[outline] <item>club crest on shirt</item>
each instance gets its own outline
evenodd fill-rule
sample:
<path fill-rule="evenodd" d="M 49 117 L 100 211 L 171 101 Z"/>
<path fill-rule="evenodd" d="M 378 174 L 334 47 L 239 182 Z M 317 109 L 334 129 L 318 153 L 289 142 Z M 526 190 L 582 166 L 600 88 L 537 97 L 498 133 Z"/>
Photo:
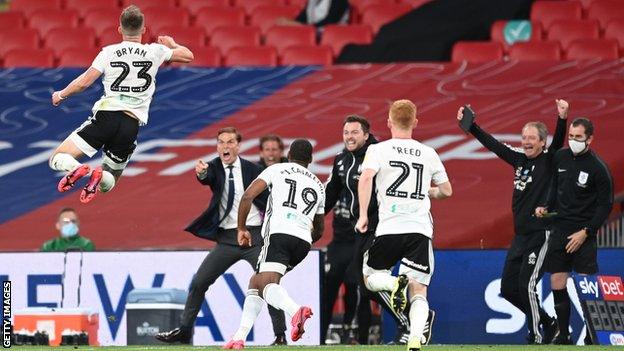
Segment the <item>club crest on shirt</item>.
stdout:
<path fill-rule="evenodd" d="M 588 179 L 588 173 L 581 171 L 579 173 L 577 185 L 582 186 L 580 187 L 585 187 Z"/>

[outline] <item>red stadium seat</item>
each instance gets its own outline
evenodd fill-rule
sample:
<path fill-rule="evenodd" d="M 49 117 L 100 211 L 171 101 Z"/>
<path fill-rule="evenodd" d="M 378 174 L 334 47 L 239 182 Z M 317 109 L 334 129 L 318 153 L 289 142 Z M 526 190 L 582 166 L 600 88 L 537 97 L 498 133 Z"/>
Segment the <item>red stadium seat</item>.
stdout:
<path fill-rule="evenodd" d="M 34 29 L 15 29 L 9 30 L 0 31 L 0 56 L 2 56 L 9 51 L 16 49 L 35 49 L 39 48 L 39 37 L 38 32 Z"/>
<path fill-rule="evenodd" d="M 245 13 L 243 9 L 234 7 L 211 7 L 207 8 L 203 8 L 197 13 L 194 26 L 205 29 L 206 33 L 210 35 L 217 27 L 224 26 L 243 26 L 245 23 Z"/>
<path fill-rule="evenodd" d="M 122 3 L 124 8 L 130 5 L 135 5 L 139 7 L 142 11 L 150 7 L 176 7 L 176 0 L 123 0 Z"/>
<path fill-rule="evenodd" d="M 482 62 L 501 60 L 503 57 L 503 49 L 501 44 L 497 42 L 493 42 L 459 41 L 453 46 L 452 53 L 452 62 L 460 62 L 464 61 L 477 63 Z"/>
<path fill-rule="evenodd" d="M 0 31 L 5 30 L 20 29 L 24 27 L 25 20 L 23 15 L 21 12 L 13 11 L 7 12 L 0 12 Z"/>
<path fill-rule="evenodd" d="M 98 46 L 101 47 L 113 44 L 121 43 L 122 39 L 122 35 L 118 33 L 117 27 L 110 27 L 104 30 L 102 34 L 98 36 Z M 142 39 L 142 43 L 150 43 L 155 41 L 147 29 L 144 35 L 143 33 Z"/>
<path fill-rule="evenodd" d="M 221 67 L 221 55 L 219 49 L 212 47 L 194 47 L 190 48 L 194 56 L 194 60 L 190 63 L 186 64 L 172 63 L 172 66 L 184 66 L 207 67 Z"/>
<path fill-rule="evenodd" d="M 98 36 L 105 34 L 104 32 L 109 30 L 112 27 L 118 28 L 119 24 L 119 20 L 121 12 L 120 10 L 110 9 L 106 10 L 102 9 L 96 9 L 89 12 L 85 15 L 83 22 L 85 27 L 89 27 L 93 28 Z"/>
<path fill-rule="evenodd" d="M 71 48 L 63 51 L 59 58 L 59 67 L 90 67 L 93 61 L 98 54 L 100 50 L 95 48 L 89 49 L 75 48 Z"/>
<path fill-rule="evenodd" d="M 38 11 L 32 14 L 29 19 L 30 27 L 38 30 L 41 36 L 45 36 L 47 32 L 54 28 L 69 27 L 78 27 L 79 19 L 78 12 L 71 10 L 46 10 L 44 11 Z"/>
<path fill-rule="evenodd" d="M 306 8 L 308 0 L 287 0 L 286 3 L 290 6 L 294 6 L 301 10 L 305 8 Z"/>
<path fill-rule="evenodd" d="M 520 61 L 557 61 L 561 60 L 561 50 L 559 42 L 545 41 L 532 41 L 530 42 L 519 42 L 510 47 L 509 54 L 509 58 Z"/>
<path fill-rule="evenodd" d="M 604 34 L 604 38 L 609 39 L 615 39 L 618 43 L 621 50 L 624 50 L 624 19 L 620 19 L 618 20 L 612 20 L 607 26 Z"/>
<path fill-rule="evenodd" d="M 431 0 L 404 0 L 402 1 L 398 1 L 400 2 L 409 4 L 413 9 L 418 8 L 427 3 L 433 1 Z"/>
<path fill-rule="evenodd" d="M 186 8 L 190 13 L 194 15 L 198 13 L 201 8 L 205 7 L 226 7 L 230 6 L 230 0 L 180 0 L 180 7 Z"/>
<path fill-rule="evenodd" d="M 96 48 L 96 38 L 94 30 L 90 28 L 56 28 L 49 31 L 44 38 L 45 46 L 46 47 L 54 51 L 56 57 L 60 57 L 65 50 L 72 48 L 82 48 L 86 50 Z"/>
<path fill-rule="evenodd" d="M 274 26 L 269 29 L 266 35 L 265 40 L 266 45 L 273 46 L 277 49 L 278 53 L 282 54 L 287 47 L 294 46 L 312 46 L 316 45 L 316 28 L 313 26 L 303 26 Z"/>
<path fill-rule="evenodd" d="M 596 59 L 596 58 L 608 60 L 618 58 L 618 45 L 616 40 L 612 39 L 578 39 L 571 42 L 566 52 L 566 58 L 570 60 L 581 60 Z"/>
<path fill-rule="evenodd" d="M 609 22 L 615 19 L 624 19 L 624 2 L 617 0 L 599 0 L 592 2 L 588 10 L 588 19 L 595 19 L 599 21 L 601 28 L 606 28 Z"/>
<path fill-rule="evenodd" d="M 286 49 L 281 56 L 281 65 L 331 65 L 333 61 L 333 57 L 331 48 L 327 46 L 294 46 Z"/>
<path fill-rule="evenodd" d="M 84 18 L 89 12 L 103 10 L 114 10 L 118 12 L 118 16 L 121 12 L 121 10 L 119 6 L 119 2 L 116 0 L 65 0 L 65 8 L 77 11 L 80 17 Z"/>
<path fill-rule="evenodd" d="M 394 20 L 413 9 L 407 4 L 396 4 L 394 5 L 372 5 L 365 8 L 362 14 L 362 24 L 370 25 L 374 33 L 378 32 L 382 26 Z"/>
<path fill-rule="evenodd" d="M 146 27 L 148 27 L 153 35 L 159 35 L 163 27 L 176 26 L 190 26 L 190 17 L 186 9 L 180 8 L 166 8 L 168 7 L 159 8 L 151 7 L 143 11 L 145 17 Z"/>
<path fill-rule="evenodd" d="M 227 56 L 230 49 L 240 46 L 260 46 L 260 31 L 257 27 L 237 26 L 223 26 L 215 29 L 210 38 L 210 45 L 219 48 L 221 51 L 222 55 Z"/>
<path fill-rule="evenodd" d="M 259 47 L 237 47 L 230 50 L 224 61 L 224 66 L 269 66 L 273 67 L 277 65 L 278 61 L 278 55 L 276 49 L 270 46 L 263 46 Z"/>
<path fill-rule="evenodd" d="M 599 26 L 597 21 L 593 20 L 558 20 L 553 22 L 550 28 L 547 36 L 548 40 L 559 41 L 561 44 L 564 51 L 567 50 L 568 45 L 574 40 L 579 39 L 599 39 Z"/>
<path fill-rule="evenodd" d="M 51 49 L 13 49 L 4 55 L 4 67 L 31 67 L 50 68 L 54 67 L 54 55 Z"/>
<path fill-rule="evenodd" d="M 559 20 L 568 20 L 581 19 L 582 13 L 582 7 L 580 3 L 576 1 L 537 1 L 533 3 L 531 10 L 530 20 L 540 22 L 545 30 L 549 31 L 553 22 Z"/>
<path fill-rule="evenodd" d="M 297 7 L 291 6 L 260 6 L 255 9 L 251 15 L 251 24 L 260 28 L 263 33 L 266 33 L 269 28 L 277 24 L 277 20 L 282 17 L 292 19 L 296 18 L 300 11 Z"/>
<path fill-rule="evenodd" d="M 515 42 L 520 42 L 525 40 L 518 40 L 518 36 L 513 34 L 512 31 L 519 31 L 521 34 L 521 26 L 530 26 L 531 31 L 529 41 L 538 41 L 542 39 L 543 31 L 541 24 L 539 22 L 527 21 L 516 21 L 516 26 L 512 29 L 507 31 L 507 38 L 505 30 L 510 21 L 504 20 L 498 20 L 493 23 L 490 30 L 490 34 L 491 40 L 502 44 L 505 51 L 508 51 L 510 46 Z"/>
<path fill-rule="evenodd" d="M 203 29 L 194 27 L 171 26 L 161 28 L 160 35 L 168 35 L 174 38 L 175 41 L 180 44 L 189 47 L 204 47 L 207 38 Z"/>
<path fill-rule="evenodd" d="M 62 8 L 62 4 L 61 0 L 13 0 L 9 2 L 9 6 L 10 10 L 15 11 L 20 11 L 28 18 L 35 12 L 41 10 L 58 10 Z"/>
<path fill-rule="evenodd" d="M 243 8 L 248 15 L 252 15 L 257 7 L 262 6 L 282 6 L 286 5 L 284 0 L 235 0 L 234 5 L 238 7 Z"/>
<path fill-rule="evenodd" d="M 372 42 L 372 32 L 369 26 L 363 25 L 326 25 L 324 28 L 320 44 L 330 46 L 335 57 L 339 55 L 343 47 L 348 44 L 367 44 Z"/>

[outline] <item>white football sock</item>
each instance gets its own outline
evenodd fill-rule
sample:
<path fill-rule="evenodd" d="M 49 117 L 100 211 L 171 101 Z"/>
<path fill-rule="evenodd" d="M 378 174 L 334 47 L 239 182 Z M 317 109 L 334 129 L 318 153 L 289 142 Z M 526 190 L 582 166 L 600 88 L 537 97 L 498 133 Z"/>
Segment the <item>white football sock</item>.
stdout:
<path fill-rule="evenodd" d="M 409 313 L 410 321 L 410 340 L 417 337 L 417 340 L 421 340 L 422 335 L 424 327 L 426 323 L 428 317 L 429 309 L 428 302 L 425 296 L 421 295 L 415 295 L 411 300 L 411 305 Z"/>
<path fill-rule="evenodd" d="M 258 296 L 258 289 L 251 289 L 247 291 L 247 295 L 244 302 L 242 314 L 240 323 L 239 328 L 231 340 L 241 340 L 245 341 L 259 314 L 264 304 L 264 300 Z"/>
<path fill-rule="evenodd" d="M 300 307 L 300 306 L 293 301 L 290 297 L 285 289 L 279 284 L 273 283 L 266 285 L 263 292 L 263 296 L 266 302 L 272 306 L 278 309 L 285 311 L 290 317 L 294 316 Z"/>
<path fill-rule="evenodd" d="M 374 273 L 370 275 L 366 278 L 366 287 L 370 290 L 375 292 L 384 291 L 393 291 L 397 278 L 388 273 L 379 273 Z"/>
<path fill-rule="evenodd" d="M 103 170 L 102 174 L 102 178 L 100 182 L 99 187 L 100 192 L 104 193 L 109 191 L 114 187 L 116 183 L 115 178 L 110 172 Z"/>
<path fill-rule="evenodd" d="M 65 153 L 57 153 L 50 159 L 49 164 L 50 168 L 57 171 L 71 171 L 81 164 L 73 157 L 69 154 Z"/>

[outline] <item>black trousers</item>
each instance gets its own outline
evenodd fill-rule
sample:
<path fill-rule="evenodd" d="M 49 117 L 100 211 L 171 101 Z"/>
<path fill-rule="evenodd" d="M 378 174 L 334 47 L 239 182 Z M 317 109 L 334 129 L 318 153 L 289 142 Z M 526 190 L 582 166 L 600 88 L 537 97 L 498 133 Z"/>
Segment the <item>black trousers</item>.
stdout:
<path fill-rule="evenodd" d="M 526 315 L 529 332 L 534 335 L 538 341 L 541 337 L 538 324 L 547 322 L 550 318 L 540 305 L 538 295 L 536 289 L 537 282 L 541 279 L 544 273 L 544 263 L 546 256 L 548 244 L 547 239 L 549 232 L 545 230 L 525 235 L 515 235 L 507 254 L 501 281 L 501 295 Z"/>
<path fill-rule="evenodd" d="M 243 247 L 228 244 L 218 243 L 214 249 L 209 253 L 199 267 L 191 283 L 189 292 L 181 318 L 181 327 L 191 329 L 194 325 L 195 321 L 205 297 L 205 294 L 210 286 L 215 282 L 217 278 L 228 270 L 233 265 L 240 260 L 245 260 L 255 269 L 257 261 L 259 257 L 261 246 Z M 276 309 L 269 305 L 268 308 L 271 318 L 275 335 L 283 335 L 286 329 L 284 312 Z M 260 227 L 251 227 L 249 231 L 260 231 Z"/>

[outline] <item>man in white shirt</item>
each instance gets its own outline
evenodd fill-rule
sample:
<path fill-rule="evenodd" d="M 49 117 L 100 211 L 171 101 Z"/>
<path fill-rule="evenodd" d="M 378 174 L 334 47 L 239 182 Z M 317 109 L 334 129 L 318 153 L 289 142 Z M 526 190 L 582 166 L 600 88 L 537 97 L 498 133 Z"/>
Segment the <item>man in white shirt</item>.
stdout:
<path fill-rule="evenodd" d="M 119 29 L 123 42 L 104 47 L 94 60 L 90 68 L 63 89 L 52 93 L 52 105 L 57 106 L 72 95 L 82 92 L 90 86 L 103 74 L 104 95 L 94 104 L 91 117 L 65 139 L 53 153 L 49 160 L 49 165 L 53 170 L 69 172 L 59 182 L 58 189 L 61 193 L 70 190 L 79 179 L 91 173 L 90 179 L 82 191 L 80 197 L 81 202 L 86 203 L 92 200 L 98 191 L 107 192 L 112 189 L 124 170 L 136 146 L 136 140 L 139 126 L 147 124 L 149 107 L 155 88 L 155 77 L 159 67 L 165 61 L 187 63 L 193 61 L 193 54 L 189 49 L 176 43 L 170 36 L 158 36 L 158 43 L 141 44 L 142 35 L 145 33 L 144 16 L 138 7 L 131 5 L 121 12 Z M 102 166 L 92 169 L 86 164 L 81 164 L 77 159 L 86 155 L 91 158 L 101 148 L 104 152 Z"/>
<path fill-rule="evenodd" d="M 421 341 L 429 310 L 426 294 L 434 268 L 434 259 L 432 249 L 433 221 L 430 212 L 430 198 L 443 199 L 452 196 L 452 189 L 442 162 L 434 149 L 412 139 L 412 132 L 418 121 L 416 117 L 416 107 L 410 100 L 399 100 L 394 102 L 390 108 L 387 124 L 391 132 L 392 139 L 369 146 L 362 167 L 362 171 L 358 185 L 358 193 L 360 209 L 356 229 L 364 234 L 367 230 L 368 222 L 367 210 L 370 202 L 373 183 L 375 181 L 379 206 L 379 220 L 373 244 L 365 254 L 363 270 L 366 287 L 372 291 L 391 291 L 392 307 L 399 313 L 405 308 L 407 301 L 405 290 L 407 286 L 411 298 L 410 319 L 410 337 L 407 347 L 407 351 L 420 351 Z M 389 273 L 397 261 L 401 261 L 400 274 L 397 278 Z M 432 181 L 436 186 L 432 187 Z"/>
<path fill-rule="evenodd" d="M 306 139 L 297 139 L 290 146 L 288 157 L 290 162 L 275 164 L 265 169 L 249 187 L 243 195 L 238 214 L 238 244 L 245 247 L 255 244 L 246 222 L 253 200 L 268 188 L 270 189 L 269 201 L 263 226 L 264 243 L 256 268 L 256 274 L 251 278 L 245 300 L 239 328 L 231 340 L 223 348 L 228 349 L 244 349 L 244 342 L 265 302 L 275 308 L 285 311 L 291 318 L 291 337 L 293 341 L 299 340 L 303 334 L 305 321 L 313 315 L 309 306 L 301 306 L 294 302 L 285 289 L 279 284 L 282 276 L 302 261 L 307 255 L 313 242 L 317 241 L 321 236 L 324 228 L 324 213 L 325 193 L 323 184 L 307 167 L 312 160 L 312 145 Z"/>

